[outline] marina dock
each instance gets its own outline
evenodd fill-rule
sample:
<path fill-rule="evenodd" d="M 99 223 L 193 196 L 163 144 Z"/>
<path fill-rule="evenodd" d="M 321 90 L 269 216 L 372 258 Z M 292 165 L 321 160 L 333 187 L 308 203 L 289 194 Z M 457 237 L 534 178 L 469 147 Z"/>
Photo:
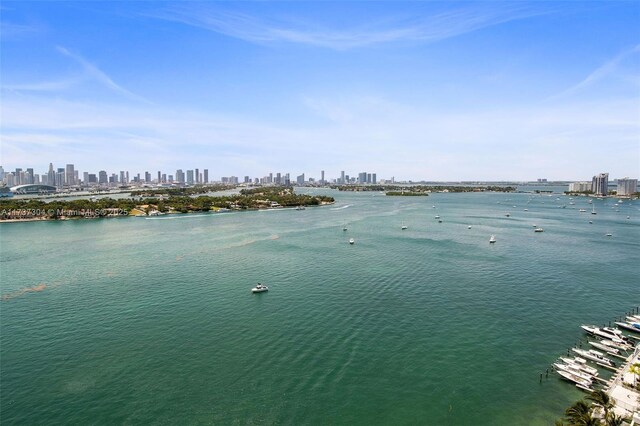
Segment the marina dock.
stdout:
<path fill-rule="evenodd" d="M 605 391 L 614 403 L 613 411 L 619 416 L 628 420 L 631 425 L 640 425 L 640 390 L 637 386 L 640 382 L 640 336 L 640 329 L 631 316 L 629 323 L 623 323 L 625 327 L 613 327 L 581 326 L 583 330 L 596 340 L 583 345 L 582 339 L 574 348 L 567 349 L 567 358 L 561 358 L 562 364 L 554 364 L 553 368 L 560 376 L 580 389 L 589 393 L 594 391 L 595 386 Z M 594 367 L 588 367 L 587 363 L 614 372 L 609 380 L 599 377 Z M 589 344 L 603 350 L 603 352 L 593 349 L 588 349 Z M 568 358 L 571 352 L 576 355 L 574 359 Z M 637 313 L 638 307 L 630 314 Z M 612 358 L 616 359 L 615 365 Z M 617 322 L 618 326 L 622 324 Z"/>

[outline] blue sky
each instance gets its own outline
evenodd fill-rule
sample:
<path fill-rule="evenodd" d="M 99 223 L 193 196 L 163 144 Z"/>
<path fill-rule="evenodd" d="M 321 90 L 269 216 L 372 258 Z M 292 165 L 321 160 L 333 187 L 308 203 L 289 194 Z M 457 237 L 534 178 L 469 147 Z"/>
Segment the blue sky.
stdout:
<path fill-rule="evenodd" d="M 5 169 L 32 167 L 42 173 L 52 161 L 57 168 L 72 162 L 82 171 L 173 172 L 177 169 L 208 168 L 211 176 L 262 176 L 274 171 L 318 177 L 323 169 L 328 177 L 337 177 L 342 169 L 353 175 L 361 171 L 376 172 L 379 178 L 442 180 L 475 180 L 588 179 L 598 172 L 609 172 L 611 178 L 640 176 L 640 2 L 371 2 L 55 2 L 3 1 L 0 7 L 1 163 Z"/>

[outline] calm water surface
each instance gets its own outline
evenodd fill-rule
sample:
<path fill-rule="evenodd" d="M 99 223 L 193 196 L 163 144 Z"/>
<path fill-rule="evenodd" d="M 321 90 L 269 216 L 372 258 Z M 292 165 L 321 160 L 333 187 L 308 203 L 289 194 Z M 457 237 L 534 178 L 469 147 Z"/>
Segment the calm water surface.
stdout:
<path fill-rule="evenodd" d="M 378 193 L 345 193 L 317 188 L 309 192 L 335 195 L 335 206 L 289 210 L 0 225 L 0 419 L 3 424 L 324 424 L 549 425 L 582 394 L 553 375 L 539 384 L 539 374 L 582 337 L 580 323 L 604 323 L 640 304 L 640 205 L 638 201 L 594 200 L 597 215 L 591 215 L 587 199 L 559 195 L 507 194 L 434 194 L 428 197 L 387 197 Z M 249 290 L 259 281 L 269 285 L 270 292 L 254 296 Z M 493 233 L 498 239 L 494 246 L 487 242 Z M 533 223 L 546 230 L 534 234 Z"/>

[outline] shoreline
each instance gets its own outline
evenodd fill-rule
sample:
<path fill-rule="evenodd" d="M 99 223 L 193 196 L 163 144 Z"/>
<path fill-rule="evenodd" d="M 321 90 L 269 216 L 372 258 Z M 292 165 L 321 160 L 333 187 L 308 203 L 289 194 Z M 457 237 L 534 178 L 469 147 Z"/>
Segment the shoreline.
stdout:
<path fill-rule="evenodd" d="M 283 206 L 281 207 L 249 208 L 244 209 L 217 211 L 210 210 L 208 211 L 199 211 L 179 212 L 175 211 L 152 215 L 147 214 L 143 215 L 121 214 L 99 216 L 93 215 L 75 215 L 68 217 L 32 217 L 20 218 L 0 219 L 0 223 L 44 222 L 71 221 L 89 219 L 102 219 L 125 218 L 135 217 L 136 218 L 155 218 L 163 216 L 172 215 L 208 214 L 238 213 L 252 211 L 290 210 L 297 210 L 299 206 Z M 313 205 L 303 206 L 306 208 L 313 208 L 334 205 L 335 201 L 331 202 L 326 202 L 319 205 Z"/>

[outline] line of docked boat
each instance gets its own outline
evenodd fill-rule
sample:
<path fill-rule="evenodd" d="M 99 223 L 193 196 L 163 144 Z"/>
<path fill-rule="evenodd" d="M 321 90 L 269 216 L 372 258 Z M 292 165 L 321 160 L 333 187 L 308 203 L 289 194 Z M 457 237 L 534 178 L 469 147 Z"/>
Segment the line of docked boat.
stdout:
<path fill-rule="evenodd" d="M 552 364 L 559 375 L 566 380 L 575 384 L 579 388 L 591 392 L 593 391 L 594 380 L 596 380 L 598 373 L 597 369 L 587 366 L 585 359 L 578 357 L 570 358 L 566 357 L 562 357 L 556 362 Z"/>
<path fill-rule="evenodd" d="M 593 392 L 596 381 L 607 382 L 598 376 L 598 369 L 588 365 L 589 362 L 606 369 L 615 370 L 616 363 L 608 357 L 616 357 L 625 359 L 634 347 L 631 337 L 625 335 L 621 329 L 613 327 L 601 327 L 590 325 L 582 325 L 581 327 L 584 331 L 592 336 L 587 343 L 596 349 L 579 348 L 575 347 L 570 350 L 576 355 L 572 358 L 568 357 L 561 357 L 553 364 L 553 368 L 563 379 L 573 383 L 576 387 L 589 392 Z M 616 322 L 616 325 L 630 331 L 640 333 L 640 316 L 632 314 L 626 317 L 626 322 Z"/>

